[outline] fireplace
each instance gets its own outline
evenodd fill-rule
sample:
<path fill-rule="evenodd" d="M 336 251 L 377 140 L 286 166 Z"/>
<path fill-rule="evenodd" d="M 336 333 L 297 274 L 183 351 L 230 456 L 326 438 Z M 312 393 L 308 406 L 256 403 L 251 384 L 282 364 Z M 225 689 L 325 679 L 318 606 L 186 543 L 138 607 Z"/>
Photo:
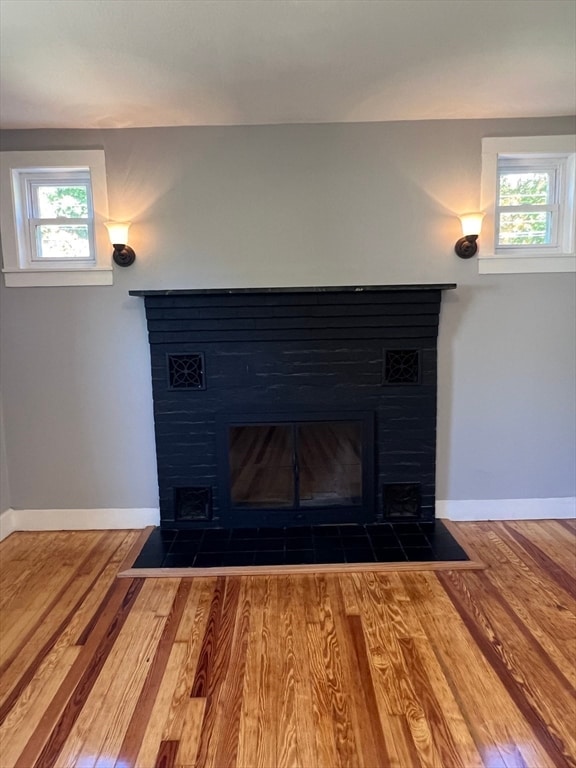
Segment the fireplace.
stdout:
<path fill-rule="evenodd" d="M 155 291 L 130 291 L 131 295 L 144 297 L 150 344 L 161 521 L 163 528 L 271 527 L 434 519 L 436 407 L 436 343 L 442 291 L 455 285 Z"/>

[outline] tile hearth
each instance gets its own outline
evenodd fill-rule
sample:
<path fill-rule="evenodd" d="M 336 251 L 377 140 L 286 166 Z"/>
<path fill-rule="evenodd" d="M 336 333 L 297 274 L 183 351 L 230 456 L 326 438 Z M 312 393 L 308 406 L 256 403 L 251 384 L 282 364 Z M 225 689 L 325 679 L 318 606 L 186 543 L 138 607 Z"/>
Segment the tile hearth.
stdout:
<path fill-rule="evenodd" d="M 468 561 L 469 557 L 441 521 L 386 524 L 323 525 L 282 528 L 252 528 L 180 530 L 155 528 L 133 565 L 132 569 L 175 568 L 207 568 L 326 564 Z"/>

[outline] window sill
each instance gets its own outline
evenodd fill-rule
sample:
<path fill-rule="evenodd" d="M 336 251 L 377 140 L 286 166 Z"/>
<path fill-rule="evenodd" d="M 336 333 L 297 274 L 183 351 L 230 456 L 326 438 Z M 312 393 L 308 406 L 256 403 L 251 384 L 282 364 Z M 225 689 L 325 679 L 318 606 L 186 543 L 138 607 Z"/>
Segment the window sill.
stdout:
<path fill-rule="evenodd" d="M 59 270 L 55 269 L 45 270 L 3 270 L 6 287 L 49 287 L 113 285 L 113 271 L 111 267 L 106 268 L 74 269 Z"/>
<path fill-rule="evenodd" d="M 576 254 L 566 254 L 551 256 L 522 256 L 518 255 L 512 256 L 492 255 L 478 256 L 478 266 L 479 274 L 515 274 L 538 273 L 565 273 L 576 272 Z"/>

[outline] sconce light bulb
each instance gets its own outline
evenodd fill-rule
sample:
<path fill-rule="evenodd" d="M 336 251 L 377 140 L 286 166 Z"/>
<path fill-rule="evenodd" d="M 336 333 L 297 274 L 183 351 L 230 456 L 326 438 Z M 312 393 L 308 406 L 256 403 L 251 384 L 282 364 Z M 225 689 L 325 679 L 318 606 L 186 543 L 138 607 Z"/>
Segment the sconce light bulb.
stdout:
<path fill-rule="evenodd" d="M 107 227 L 111 244 L 126 244 L 128 241 L 128 232 L 131 222 L 106 222 L 105 225 Z"/>
<path fill-rule="evenodd" d="M 478 250 L 478 246 L 477 241 L 481 231 L 484 213 L 470 213 L 459 216 L 461 223 L 463 236 L 455 243 L 455 252 L 461 258 L 468 259 L 475 255 Z"/>
<path fill-rule="evenodd" d="M 108 229 L 109 237 L 114 249 L 112 256 L 114 261 L 118 266 L 125 267 L 129 266 L 134 263 L 136 255 L 133 249 L 127 244 L 128 238 L 128 232 L 131 222 L 126 222 L 122 223 L 116 222 L 106 222 L 105 225 Z"/>
<path fill-rule="evenodd" d="M 472 235 L 479 236 L 481 232 L 484 213 L 477 212 L 475 213 L 470 213 L 464 214 L 459 217 L 462 225 L 462 233 L 464 237 Z"/>

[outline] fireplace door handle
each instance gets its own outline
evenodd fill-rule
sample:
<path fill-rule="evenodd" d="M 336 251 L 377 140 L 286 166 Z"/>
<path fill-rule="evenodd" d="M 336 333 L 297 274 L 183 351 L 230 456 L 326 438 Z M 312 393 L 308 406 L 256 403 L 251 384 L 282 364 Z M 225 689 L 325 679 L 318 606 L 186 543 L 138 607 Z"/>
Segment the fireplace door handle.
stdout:
<path fill-rule="evenodd" d="M 297 509 L 300 505 L 300 479 L 299 481 L 300 470 L 298 460 L 298 452 L 295 444 L 294 444 L 292 460 L 293 466 L 294 492 L 294 504 Z"/>

